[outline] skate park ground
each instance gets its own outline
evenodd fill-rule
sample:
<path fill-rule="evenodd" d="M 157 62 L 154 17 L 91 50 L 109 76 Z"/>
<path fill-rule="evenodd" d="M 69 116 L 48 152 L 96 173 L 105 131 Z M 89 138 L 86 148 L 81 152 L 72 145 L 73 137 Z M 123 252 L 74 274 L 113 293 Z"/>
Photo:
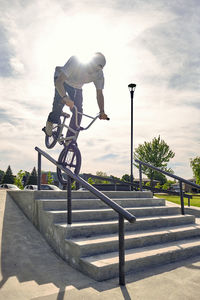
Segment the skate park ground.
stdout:
<path fill-rule="evenodd" d="M 70 266 L 58 256 L 46 242 L 42 236 L 17 206 L 6 192 L 2 190 L 0 193 L 0 206 L 1 264 L 0 293 L 0 299 L 13 300 L 63 300 L 68 299 L 72 300 L 77 299 L 89 300 L 98 299 L 134 299 L 149 300 L 194 299 L 200 299 L 200 257 L 196 257 L 180 262 L 151 269 L 145 272 L 138 272 L 126 276 L 126 286 L 119 286 L 117 277 L 109 281 L 98 282 L 81 273 Z"/>

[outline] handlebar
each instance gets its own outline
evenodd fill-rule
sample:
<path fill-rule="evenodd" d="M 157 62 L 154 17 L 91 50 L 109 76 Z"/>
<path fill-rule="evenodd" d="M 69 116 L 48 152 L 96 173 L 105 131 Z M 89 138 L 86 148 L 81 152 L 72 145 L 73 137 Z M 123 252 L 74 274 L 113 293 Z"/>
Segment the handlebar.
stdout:
<path fill-rule="evenodd" d="M 100 114 L 99 114 L 95 117 L 90 116 L 80 112 L 79 113 L 77 107 L 74 105 L 73 109 L 75 110 L 75 122 L 76 126 L 78 129 L 79 130 L 86 130 L 95 122 L 98 117 L 99 119 Z M 78 114 L 83 115 L 81 116 L 85 116 L 92 119 L 92 120 L 85 128 L 80 126 L 79 124 L 78 126 Z M 110 120 L 110 118 L 105 119 L 108 120 Z"/>

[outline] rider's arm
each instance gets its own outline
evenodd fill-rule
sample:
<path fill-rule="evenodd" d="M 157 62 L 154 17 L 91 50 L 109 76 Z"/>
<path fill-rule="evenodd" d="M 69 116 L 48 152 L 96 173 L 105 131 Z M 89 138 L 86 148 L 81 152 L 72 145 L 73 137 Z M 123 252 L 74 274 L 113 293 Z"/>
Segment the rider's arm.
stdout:
<path fill-rule="evenodd" d="M 99 89 L 95 90 L 97 91 L 96 97 L 97 95 L 97 102 L 99 107 L 100 113 L 100 117 L 98 118 L 102 119 L 106 119 L 108 118 L 104 111 L 104 98 L 103 91 Z"/>
<path fill-rule="evenodd" d="M 66 94 L 64 87 L 64 83 L 66 79 L 66 77 L 64 73 L 62 71 L 55 82 L 55 87 L 59 94 L 62 98 L 62 102 L 68 106 L 72 109 L 74 104 L 74 103 Z"/>

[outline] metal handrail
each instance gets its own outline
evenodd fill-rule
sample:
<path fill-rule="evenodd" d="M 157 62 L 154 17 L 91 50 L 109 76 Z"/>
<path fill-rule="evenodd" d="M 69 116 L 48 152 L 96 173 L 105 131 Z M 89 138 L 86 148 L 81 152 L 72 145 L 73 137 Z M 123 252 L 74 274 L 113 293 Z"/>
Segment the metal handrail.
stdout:
<path fill-rule="evenodd" d="M 72 224 L 72 216 L 71 193 L 71 178 L 78 182 L 97 197 L 118 213 L 119 217 L 119 228 L 118 232 L 119 236 L 119 285 L 125 285 L 125 259 L 124 252 L 125 248 L 124 243 L 124 218 L 130 222 L 130 223 L 134 223 L 136 221 L 136 217 L 112 200 L 107 196 L 91 185 L 83 179 L 77 175 L 73 173 L 70 169 L 66 168 L 60 164 L 48 154 L 36 146 L 35 149 L 38 153 L 38 190 L 40 190 L 41 172 L 41 155 L 47 159 L 68 175 L 68 187 L 67 185 L 68 191 L 67 195 L 68 203 L 67 205 L 68 209 L 68 224 Z"/>
<path fill-rule="evenodd" d="M 91 174 L 84 173 L 83 176 L 84 177 L 86 177 L 86 179 L 91 177 L 91 178 L 103 180 L 111 182 L 113 182 L 115 186 L 115 190 L 117 190 L 116 185 L 118 183 L 120 183 L 122 185 L 128 186 L 134 188 L 137 192 L 139 189 L 139 183 L 135 182 L 134 181 L 132 185 L 132 183 L 127 181 L 122 181 L 122 180 L 110 177 L 104 177 Z M 159 188 L 157 188 L 153 187 L 153 192 L 161 192 L 168 193 L 174 195 L 179 195 L 179 192 L 177 192 L 170 190 L 166 190 Z M 194 197 L 191 195 L 183 193 L 185 199 L 186 197 L 188 200 L 188 208 L 190 205 L 190 200 Z M 148 186 L 141 186 L 148 190 L 152 190 L 152 188 Z"/>
<path fill-rule="evenodd" d="M 180 191 L 181 206 L 181 210 L 183 215 L 185 214 L 184 209 L 184 202 L 183 197 L 184 195 L 183 190 L 182 183 L 185 183 L 196 188 L 200 190 L 200 185 L 198 185 L 194 183 L 190 182 L 190 181 L 176 175 L 170 173 L 166 171 L 160 169 L 154 166 L 136 159 L 135 162 L 139 164 L 139 169 L 140 185 L 140 189 L 142 192 L 142 165 L 143 165 L 152 169 L 156 170 L 158 172 L 165 174 L 165 175 L 173 178 L 179 181 Z"/>

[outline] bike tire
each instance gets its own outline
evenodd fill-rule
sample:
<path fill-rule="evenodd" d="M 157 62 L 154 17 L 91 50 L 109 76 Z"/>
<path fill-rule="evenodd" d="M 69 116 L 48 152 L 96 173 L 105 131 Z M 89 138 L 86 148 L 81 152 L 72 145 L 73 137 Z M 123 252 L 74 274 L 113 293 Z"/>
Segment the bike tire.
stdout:
<path fill-rule="evenodd" d="M 48 136 L 46 133 L 45 137 L 45 144 L 48 149 L 50 149 L 54 147 L 56 145 L 58 136 L 59 136 L 60 130 L 60 123 L 57 125 L 58 124 L 54 124 L 56 125 L 53 129 L 52 132 L 52 136 Z"/>
<path fill-rule="evenodd" d="M 64 148 L 60 154 L 58 159 L 58 163 L 65 167 L 70 169 L 74 174 L 78 175 L 81 167 L 81 155 L 80 151 L 76 145 L 74 144 L 70 144 L 70 145 Z M 67 178 L 66 173 L 64 173 L 61 169 L 57 168 L 57 176 L 60 183 L 64 185 L 67 185 Z M 65 174 L 66 177 L 62 176 Z M 72 182 L 74 181 L 72 178 Z"/>

